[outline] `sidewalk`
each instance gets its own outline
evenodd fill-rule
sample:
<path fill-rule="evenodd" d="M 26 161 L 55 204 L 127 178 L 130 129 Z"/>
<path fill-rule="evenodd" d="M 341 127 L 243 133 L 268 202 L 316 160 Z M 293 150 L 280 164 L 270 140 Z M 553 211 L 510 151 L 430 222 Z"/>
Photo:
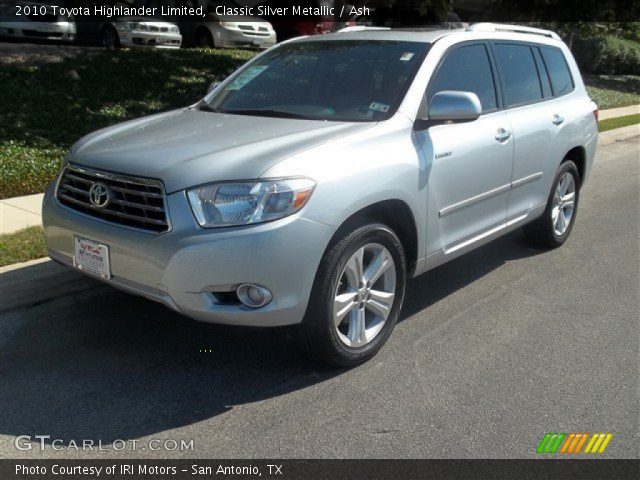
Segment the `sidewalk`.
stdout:
<path fill-rule="evenodd" d="M 0 234 L 9 233 L 32 226 L 41 225 L 41 207 L 44 194 L 31 195 L 0 200 Z"/>
<path fill-rule="evenodd" d="M 632 106 L 603 110 L 599 111 L 599 120 L 604 120 L 612 118 L 616 118 L 640 113 L 640 105 L 632 105 Z"/>
<path fill-rule="evenodd" d="M 43 194 L 37 194 L 28 196 L 9 198 L 11 199 L 0 200 L 0 234 L 11 233 L 30 226 L 41 225 L 41 209 Z M 599 135 L 599 145 L 602 146 L 635 137 L 640 135 L 640 125 L 632 125 L 630 126 L 604 132 Z M 640 113 L 640 104 L 626 107 L 599 111 L 599 119 L 602 120 Z"/>

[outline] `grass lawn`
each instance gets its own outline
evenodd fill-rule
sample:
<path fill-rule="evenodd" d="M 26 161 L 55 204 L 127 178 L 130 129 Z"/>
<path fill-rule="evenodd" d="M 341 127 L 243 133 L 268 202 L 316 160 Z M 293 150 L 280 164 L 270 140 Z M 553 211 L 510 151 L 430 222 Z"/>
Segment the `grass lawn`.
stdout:
<path fill-rule="evenodd" d="M 210 50 L 190 49 L 175 51 L 124 50 L 115 52 L 88 50 L 57 63 L 16 63 L 0 64 L 0 89 L 2 96 L 0 109 L 0 198 L 4 198 L 42 192 L 54 176 L 67 149 L 82 136 L 97 129 L 129 119 L 189 105 L 201 99 L 211 82 L 221 80 L 255 54 L 245 50 Z"/>
<path fill-rule="evenodd" d="M 42 227 L 37 226 L 24 229 L 13 233 L 0 235 L 0 267 L 20 262 L 23 262 L 47 256 L 44 241 Z"/>
<path fill-rule="evenodd" d="M 634 75 L 585 75 L 584 80 L 589 94 L 601 110 L 620 107 L 637 104 L 640 104 L 640 76 Z"/>
<path fill-rule="evenodd" d="M 603 120 L 599 122 L 599 131 L 602 132 L 618 128 L 620 128 L 636 124 L 640 124 L 640 114 L 635 114 L 627 116 Z"/>

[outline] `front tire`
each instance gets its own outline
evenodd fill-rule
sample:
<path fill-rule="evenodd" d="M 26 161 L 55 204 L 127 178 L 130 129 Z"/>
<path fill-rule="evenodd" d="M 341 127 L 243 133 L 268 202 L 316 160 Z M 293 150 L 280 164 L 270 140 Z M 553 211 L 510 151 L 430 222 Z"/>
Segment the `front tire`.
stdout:
<path fill-rule="evenodd" d="M 393 230 L 382 224 L 367 224 L 342 237 L 329 248 L 319 266 L 305 317 L 300 327 L 301 340 L 311 354 L 323 361 L 339 367 L 352 367 L 362 363 L 373 357 L 385 343 L 397 322 L 404 296 L 407 271 L 405 255 L 401 242 Z"/>
<path fill-rule="evenodd" d="M 580 178 L 576 165 L 570 160 L 565 160 L 558 169 L 543 215 L 523 228 L 526 238 L 533 244 L 546 248 L 556 248 L 564 244 L 571 232 L 575 221 L 579 200 L 579 193 Z"/>
<path fill-rule="evenodd" d="M 198 32 L 196 40 L 197 46 L 201 48 L 215 48 L 214 40 L 211 32 L 207 29 L 201 28 Z"/>
<path fill-rule="evenodd" d="M 115 28 L 109 25 L 109 26 L 104 27 L 102 32 L 101 39 L 101 43 L 103 47 L 109 50 L 114 50 L 120 47 L 120 43 L 118 34 Z"/>

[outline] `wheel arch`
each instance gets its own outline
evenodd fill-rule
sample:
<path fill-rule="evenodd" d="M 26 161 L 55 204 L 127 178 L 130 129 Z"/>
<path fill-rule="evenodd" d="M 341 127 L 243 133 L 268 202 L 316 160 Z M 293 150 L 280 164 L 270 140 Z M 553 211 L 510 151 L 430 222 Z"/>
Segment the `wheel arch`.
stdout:
<path fill-rule="evenodd" d="M 564 157 L 563 161 L 567 159 L 573 161 L 576 166 L 578 170 L 579 178 L 579 187 L 581 188 L 585 178 L 586 170 L 586 149 L 582 146 L 575 146 L 567 152 L 567 153 Z"/>
<path fill-rule="evenodd" d="M 405 201 L 398 199 L 388 199 L 375 202 L 354 212 L 342 222 L 334 234 L 326 249 L 328 249 L 336 242 L 346 234 L 367 223 L 377 222 L 386 225 L 395 232 L 402 244 L 405 253 L 407 264 L 407 274 L 410 278 L 414 274 L 418 257 L 418 231 L 414 215 L 410 207 Z"/>

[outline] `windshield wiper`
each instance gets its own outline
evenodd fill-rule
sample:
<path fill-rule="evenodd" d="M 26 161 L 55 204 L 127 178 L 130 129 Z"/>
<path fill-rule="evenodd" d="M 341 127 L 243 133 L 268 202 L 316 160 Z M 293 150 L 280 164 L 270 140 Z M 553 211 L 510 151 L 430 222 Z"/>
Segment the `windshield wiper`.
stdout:
<path fill-rule="evenodd" d="M 211 106 L 205 102 L 201 102 L 201 103 L 197 105 L 198 110 L 210 112 L 219 113 L 224 113 L 223 111 Z"/>
<path fill-rule="evenodd" d="M 306 115 L 283 111 L 271 109 L 234 109 L 230 110 L 225 110 L 221 113 L 244 115 L 264 116 L 269 117 L 291 118 L 295 119 L 318 120 L 326 120 L 323 118 L 319 118 L 313 117 Z"/>

